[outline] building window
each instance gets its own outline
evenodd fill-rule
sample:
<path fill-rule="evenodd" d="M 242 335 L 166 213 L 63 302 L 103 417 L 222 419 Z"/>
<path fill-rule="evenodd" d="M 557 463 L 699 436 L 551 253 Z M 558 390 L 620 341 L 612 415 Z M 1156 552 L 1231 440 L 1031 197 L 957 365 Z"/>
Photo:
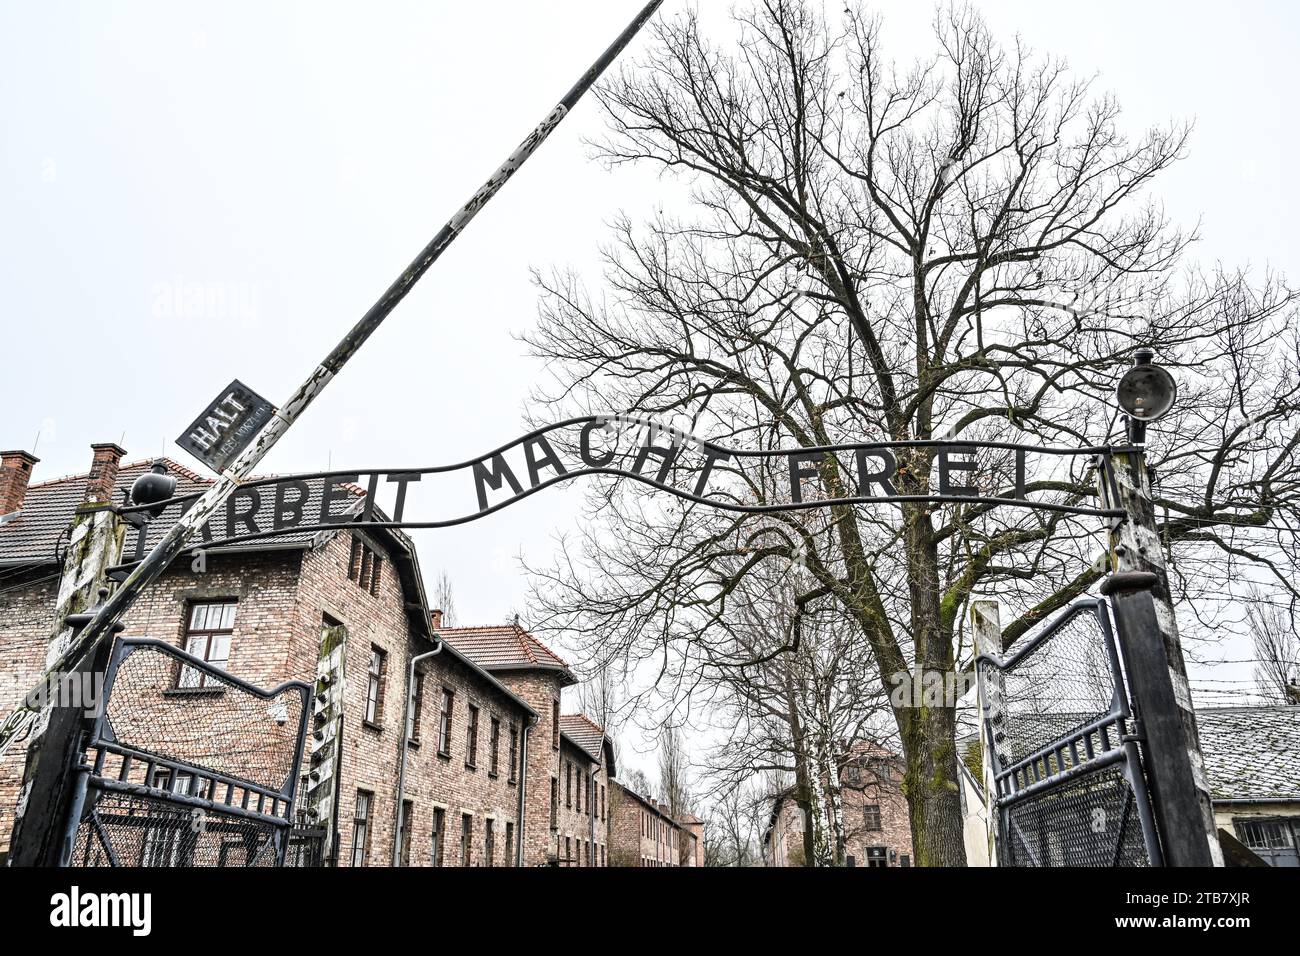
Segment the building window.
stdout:
<path fill-rule="evenodd" d="M 560 702 L 554 699 L 552 707 L 552 742 L 554 750 L 559 750 L 560 746 Z"/>
<path fill-rule="evenodd" d="M 366 860 L 368 845 L 370 812 L 374 794 L 363 790 L 358 790 L 355 804 L 350 865 L 354 867 L 361 867 L 366 865 Z"/>
<path fill-rule="evenodd" d="M 606 787 L 601 784 L 600 791 L 600 818 L 602 822 L 606 820 Z"/>
<path fill-rule="evenodd" d="M 479 708 L 471 703 L 468 708 L 468 713 L 465 766 L 471 769 L 476 768 L 477 749 Z"/>
<path fill-rule="evenodd" d="M 372 645 L 367 675 L 367 695 L 364 716 L 366 722 L 373 725 L 378 725 L 382 714 L 382 695 L 383 684 L 386 668 L 386 654 L 381 648 Z"/>
<path fill-rule="evenodd" d="M 586 774 L 580 769 L 577 769 L 575 775 L 575 812 L 581 814 L 582 810 L 582 798 L 585 787 L 584 779 Z"/>
<path fill-rule="evenodd" d="M 349 562 L 348 578 L 372 595 L 378 594 L 383 558 L 363 542 L 358 535 L 354 534 Z"/>
<path fill-rule="evenodd" d="M 442 698 L 439 721 L 438 753 L 445 757 L 450 757 L 450 742 L 451 738 L 454 695 L 452 691 L 444 687 L 442 691 Z"/>
<path fill-rule="evenodd" d="M 419 743 L 420 738 L 420 726 L 422 710 L 422 703 L 424 688 L 424 675 L 416 673 L 412 691 L 412 696 L 408 710 L 408 735 L 411 742 Z"/>
<path fill-rule="evenodd" d="M 515 861 L 514 836 L 513 822 L 507 821 L 505 825 L 505 862 L 507 866 L 513 866 Z"/>
<path fill-rule="evenodd" d="M 1289 849 L 1292 844 L 1289 829 L 1283 820 L 1252 820 L 1236 819 L 1234 824 L 1242 843 L 1249 848 L 1257 850 L 1270 850 Z"/>
<path fill-rule="evenodd" d="M 484 841 L 484 866 L 489 867 L 494 867 L 495 834 L 494 820 L 489 818 L 485 820 Z"/>
<path fill-rule="evenodd" d="M 566 866 L 572 866 L 573 864 L 571 837 L 567 836 L 565 838 L 565 845 L 564 862 Z"/>
<path fill-rule="evenodd" d="M 157 867 L 178 867 L 191 865 L 192 851 L 187 852 L 184 837 L 188 836 L 188 829 L 165 825 L 143 828 L 142 865 Z M 191 774 L 179 773 L 173 778 L 172 771 L 165 769 L 156 769 L 151 782 L 152 787 L 178 794 L 193 795 L 194 779 Z"/>
<path fill-rule="evenodd" d="M 551 798 L 550 821 L 550 828 L 553 830 L 557 829 L 558 805 L 558 790 L 559 782 L 557 777 L 551 777 Z"/>
<path fill-rule="evenodd" d="M 565 805 L 566 809 L 572 809 L 572 764 L 566 761 L 565 764 Z"/>
<path fill-rule="evenodd" d="M 910 860 L 910 856 L 907 854 L 901 854 L 899 858 L 899 865 L 903 868 L 910 868 L 911 865 Z"/>
<path fill-rule="evenodd" d="M 354 582 L 360 581 L 360 573 L 363 553 L 365 549 L 358 535 L 354 534 L 352 540 L 348 571 L 348 578 Z"/>
<path fill-rule="evenodd" d="M 887 851 L 885 847 L 866 847 L 865 864 L 867 868 L 886 868 L 888 864 L 887 861 Z"/>
<path fill-rule="evenodd" d="M 603 844 L 601 844 L 600 849 L 600 866 L 603 867 L 607 866 L 606 857 L 606 846 Z"/>
<path fill-rule="evenodd" d="M 432 844 L 431 866 L 440 867 L 444 865 L 445 825 L 445 810 L 440 807 L 435 807 L 433 811 Z"/>
<path fill-rule="evenodd" d="M 405 868 L 410 866 L 410 836 L 413 814 L 413 802 L 405 799 L 402 803 L 402 824 L 400 829 L 399 838 L 400 865 Z"/>
<path fill-rule="evenodd" d="M 585 860 L 585 864 L 587 867 L 591 867 L 593 863 L 592 856 L 592 844 L 588 841 L 584 841 Z"/>
<path fill-rule="evenodd" d="M 880 806 L 876 804 L 868 804 L 864 806 L 864 828 L 868 831 L 880 831 L 882 827 L 881 813 Z"/>
<path fill-rule="evenodd" d="M 517 778 L 516 773 L 516 766 L 519 738 L 518 725 L 513 721 L 511 721 L 509 731 L 509 750 L 508 754 L 509 764 L 509 773 L 508 782 L 512 784 L 516 782 Z"/>
<path fill-rule="evenodd" d="M 499 774 L 500 719 L 494 716 L 490 719 L 490 746 L 489 775 L 495 779 Z"/>
<path fill-rule="evenodd" d="M 224 670 L 228 667 L 230 643 L 233 630 L 236 605 L 235 601 L 191 604 L 185 632 L 185 649 L 187 653 Z M 181 688 L 197 688 L 221 685 L 208 675 L 190 667 L 183 667 L 180 672 L 177 686 Z"/>
<path fill-rule="evenodd" d="M 462 814 L 462 821 L 460 855 L 460 867 L 469 867 L 471 860 L 471 850 L 473 830 L 473 818 L 471 814 Z"/>

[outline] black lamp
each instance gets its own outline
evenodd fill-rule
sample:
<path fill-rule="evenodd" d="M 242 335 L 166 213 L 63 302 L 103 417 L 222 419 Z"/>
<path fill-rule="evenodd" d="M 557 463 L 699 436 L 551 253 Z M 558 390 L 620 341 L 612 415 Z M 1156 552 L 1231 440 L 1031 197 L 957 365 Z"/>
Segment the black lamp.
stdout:
<path fill-rule="evenodd" d="M 177 479 L 167 474 L 166 465 L 164 459 L 156 459 L 152 465 L 150 471 L 139 476 L 132 485 L 129 496 L 135 505 L 149 505 L 164 502 L 173 497 L 177 484 Z M 166 508 L 161 506 L 149 509 L 147 513 L 153 518 L 158 517 Z"/>
<path fill-rule="evenodd" d="M 1177 385 L 1167 369 L 1153 363 L 1154 354 L 1152 350 L 1144 348 L 1135 353 L 1133 367 L 1121 378 L 1116 390 L 1116 401 L 1127 416 L 1128 438 L 1132 444 L 1145 444 L 1146 424 L 1161 419 L 1172 407 L 1177 397 Z"/>

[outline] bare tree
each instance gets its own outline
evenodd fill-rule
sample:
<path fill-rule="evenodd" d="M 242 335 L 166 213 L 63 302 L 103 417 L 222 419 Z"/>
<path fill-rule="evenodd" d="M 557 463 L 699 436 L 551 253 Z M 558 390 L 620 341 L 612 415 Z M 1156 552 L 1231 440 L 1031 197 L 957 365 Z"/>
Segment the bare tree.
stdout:
<path fill-rule="evenodd" d="M 759 865 L 760 860 L 758 837 L 765 808 L 765 800 L 760 790 L 753 786 L 746 785 L 732 788 L 720 794 L 706 823 L 705 834 L 705 866 L 744 867 Z"/>
<path fill-rule="evenodd" d="M 445 627 L 457 627 L 457 617 L 452 583 L 446 570 L 441 570 L 436 578 L 432 592 L 432 607 L 442 610 L 442 622 Z"/>
<path fill-rule="evenodd" d="M 621 765 L 622 756 L 621 735 L 622 723 L 621 710 L 622 702 L 619 690 L 620 682 L 615 679 L 610 668 L 599 668 L 585 674 L 578 686 L 579 708 L 584 715 L 601 727 L 614 752 L 615 767 Z"/>
<path fill-rule="evenodd" d="M 693 12 L 657 22 L 655 49 L 601 89 L 612 132 L 596 149 L 609 164 L 644 163 L 690 185 L 691 214 L 616 223 L 598 296 L 569 272 L 537 277 L 545 295 L 538 329 L 527 338 L 557 382 L 539 393 L 547 416 L 619 410 L 679 420 L 717 443 L 754 451 L 868 441 L 1000 440 L 1051 446 L 1122 442 L 1110 396 L 1136 345 L 1150 346 L 1179 374 L 1181 403 L 1150 437 L 1174 600 L 1204 623 L 1252 567 L 1295 594 L 1300 382 L 1294 295 L 1275 278 L 1183 268 L 1183 254 L 1194 237 L 1169 226 L 1148 191 L 1186 148 L 1187 127 L 1155 128 L 1133 139 L 1122 128 L 1118 103 L 1017 41 L 1004 48 L 974 12 L 960 7 L 936 15 L 934 57 L 899 70 L 882 53 L 881 24 L 852 3 L 835 25 L 800 0 L 760 0 L 737 13 L 740 38 L 729 50 L 706 39 Z M 555 567 L 535 578 L 535 603 L 600 656 L 657 667 L 657 692 L 684 699 L 701 687 L 711 656 L 701 652 L 744 579 L 766 563 L 799 561 L 815 582 L 806 599 L 835 602 L 868 653 L 879 692 L 904 672 L 952 674 L 970 665 L 958 624 L 973 590 L 985 589 L 1027 610 L 1005 630 L 1008 643 L 1097 582 L 1105 566 L 1099 522 L 1069 514 L 967 504 L 845 505 L 752 517 L 716 511 L 611 480 L 591 485 L 592 515 Z M 964 863 L 953 702 L 921 707 L 892 702 L 918 866 Z M 1096 505 L 1096 476 L 1089 460 L 1029 477 L 1027 492 L 1047 502 Z M 718 463 L 750 504 L 790 504 L 790 475 Z M 891 482 L 901 494 L 929 493 L 935 448 L 922 446 L 900 454 Z M 807 493 L 840 498 L 855 476 L 837 457 L 826 455 Z M 1007 474 L 1009 453 L 981 451 L 976 475 Z M 674 462 L 673 482 L 690 488 L 690 466 Z M 988 495 L 1007 487 L 984 478 Z"/>
<path fill-rule="evenodd" d="M 691 810 L 691 803 L 688 780 L 688 757 L 682 732 L 679 726 L 668 721 L 662 727 L 658 741 L 659 792 L 661 800 L 668 806 L 670 814 L 674 819 Z"/>
<path fill-rule="evenodd" d="M 644 772 L 638 768 L 625 771 L 622 775 L 625 787 L 641 796 L 649 798 L 652 793 L 652 787 L 649 779 Z"/>
<path fill-rule="evenodd" d="M 1259 694 L 1270 702 L 1284 704 L 1298 704 L 1297 687 L 1300 683 L 1300 639 L 1297 635 L 1292 607 L 1275 604 L 1264 592 L 1254 591 L 1246 608 L 1247 618 L 1255 654 L 1254 674 Z"/>
<path fill-rule="evenodd" d="M 804 818 L 803 858 L 815 865 L 842 865 L 847 837 L 843 811 L 843 770 L 855 742 L 883 737 L 884 698 L 876 688 L 872 657 L 858 630 L 833 600 L 808 598 L 818 590 L 814 580 L 796 564 L 784 571 L 770 563 L 756 568 L 738 583 L 731 603 L 695 645 L 710 663 L 700 682 L 720 689 L 713 700 L 721 715 L 722 733 L 706 759 L 707 795 L 730 790 L 758 774 L 791 779 L 790 795 Z M 764 790 L 770 796 L 775 793 L 769 783 Z"/>

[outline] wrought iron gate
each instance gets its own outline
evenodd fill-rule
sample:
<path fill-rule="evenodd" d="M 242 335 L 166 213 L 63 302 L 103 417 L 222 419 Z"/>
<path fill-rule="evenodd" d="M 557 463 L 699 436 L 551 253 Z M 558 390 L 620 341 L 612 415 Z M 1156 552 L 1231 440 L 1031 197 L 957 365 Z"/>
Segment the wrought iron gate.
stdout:
<path fill-rule="evenodd" d="M 102 704 L 92 726 L 79 772 L 71 826 L 72 866 L 238 867 L 284 865 L 293 819 L 293 805 L 302 754 L 310 693 L 309 684 L 295 680 L 266 691 L 159 640 L 129 637 L 116 642 L 105 676 Z"/>
<path fill-rule="evenodd" d="M 1017 652 L 1003 661 L 983 654 L 976 661 L 981 694 L 985 743 L 992 767 L 999 864 L 1005 866 L 1159 866 L 1162 860 L 1134 729 L 1133 715 L 1105 598 L 1080 598 Z"/>

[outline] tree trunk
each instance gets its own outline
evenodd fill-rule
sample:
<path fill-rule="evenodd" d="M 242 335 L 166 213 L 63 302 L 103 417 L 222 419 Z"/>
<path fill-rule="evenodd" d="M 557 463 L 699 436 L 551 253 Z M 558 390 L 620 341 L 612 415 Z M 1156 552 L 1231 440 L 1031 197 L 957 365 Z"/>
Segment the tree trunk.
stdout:
<path fill-rule="evenodd" d="M 833 866 L 833 856 L 826 798 L 821 778 L 821 774 L 824 758 L 824 744 L 819 739 L 816 745 L 816 757 L 810 779 L 813 808 L 812 818 L 814 826 L 813 835 L 813 850 L 812 865 L 819 867 Z"/>
<path fill-rule="evenodd" d="M 840 781 L 833 748 L 827 765 L 829 806 L 828 811 L 833 839 L 833 858 L 835 866 L 843 866 L 845 862 L 845 852 L 847 843 L 844 822 L 843 805 Z"/>
<path fill-rule="evenodd" d="M 806 737 L 788 672 L 785 673 L 787 710 L 795 763 L 795 780 L 794 799 L 803 816 L 803 857 L 805 866 L 815 866 L 814 823 L 813 819 L 814 807 L 809 777 Z"/>
<path fill-rule="evenodd" d="M 955 737 L 956 724 L 955 701 L 944 699 L 946 679 L 954 670 L 953 634 L 943 612 L 938 557 L 929 510 L 915 505 L 904 508 L 915 666 L 915 675 L 922 683 L 895 713 L 900 727 L 906 767 L 904 785 L 908 801 L 916 866 L 966 866 Z M 917 455 L 913 480 L 922 488 L 929 486 L 929 458 Z M 929 674 L 939 679 L 937 688 L 927 687 Z"/>
<path fill-rule="evenodd" d="M 946 706 L 916 709 L 902 730 L 905 767 L 904 788 L 908 803 L 915 861 L 918 866 L 965 866 L 964 826 L 957 780 L 958 771 L 955 743 L 955 710 Z"/>

